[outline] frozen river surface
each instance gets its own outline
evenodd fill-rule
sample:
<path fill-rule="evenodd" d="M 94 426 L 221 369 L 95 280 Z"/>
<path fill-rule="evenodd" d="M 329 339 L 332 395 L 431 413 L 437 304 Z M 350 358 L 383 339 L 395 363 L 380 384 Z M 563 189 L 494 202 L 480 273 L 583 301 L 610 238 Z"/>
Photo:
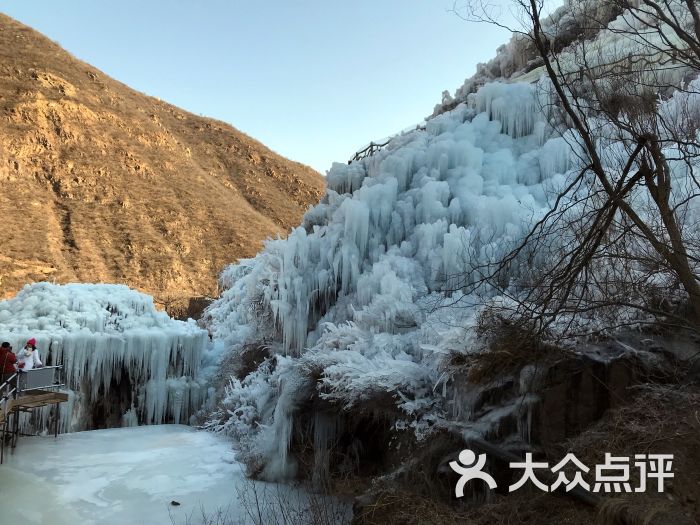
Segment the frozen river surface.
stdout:
<path fill-rule="evenodd" d="M 162 425 L 90 431 L 47 437 L 21 437 L 14 455 L 7 454 L 0 468 L 0 525 L 33 524 L 71 525 L 110 524 L 166 524 L 201 523 L 201 507 L 211 514 L 220 509 L 228 513 L 228 523 L 244 522 L 245 514 L 239 502 L 237 487 L 253 487 L 252 482 L 246 480 L 241 465 L 237 463 L 230 443 L 219 436 L 180 425 Z M 276 486 L 256 482 L 255 486 L 266 490 Z M 171 505 L 172 501 L 180 502 L 179 506 Z"/>

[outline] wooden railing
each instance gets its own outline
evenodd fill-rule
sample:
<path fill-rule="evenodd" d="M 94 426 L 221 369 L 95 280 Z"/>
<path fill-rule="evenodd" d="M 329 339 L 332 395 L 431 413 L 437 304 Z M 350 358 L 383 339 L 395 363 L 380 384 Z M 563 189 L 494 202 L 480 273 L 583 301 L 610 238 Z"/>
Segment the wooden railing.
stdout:
<path fill-rule="evenodd" d="M 389 144 L 390 141 L 396 137 L 416 130 L 425 130 L 426 126 L 424 122 L 411 126 L 409 126 L 398 133 L 378 142 L 371 141 L 367 146 L 356 152 L 354 156 L 348 161 L 348 165 L 352 162 L 364 159 L 373 155 Z"/>
<path fill-rule="evenodd" d="M 391 141 L 389 139 L 382 143 L 378 143 L 372 142 L 363 149 L 356 152 L 352 159 L 347 163 L 349 164 L 354 161 L 357 161 L 362 159 L 373 155 L 387 145 Z"/>

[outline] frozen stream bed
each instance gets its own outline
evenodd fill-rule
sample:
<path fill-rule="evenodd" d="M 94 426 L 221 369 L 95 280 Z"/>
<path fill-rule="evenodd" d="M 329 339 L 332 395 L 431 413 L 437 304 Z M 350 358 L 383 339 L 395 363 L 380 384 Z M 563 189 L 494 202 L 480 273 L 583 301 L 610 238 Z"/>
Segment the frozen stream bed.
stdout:
<path fill-rule="evenodd" d="M 277 494 L 282 491 L 290 497 L 297 498 L 299 493 L 286 487 L 247 480 L 232 451 L 230 442 L 209 432 L 198 431 L 183 425 L 161 425 L 80 432 L 52 437 L 22 437 L 13 456 L 8 454 L 0 468 L 0 524 L 134 524 L 196 524 L 201 522 L 201 507 L 211 515 L 220 509 L 228 513 L 227 523 L 246 523 L 246 513 L 238 498 L 241 486 L 250 492 L 252 487 Z M 180 506 L 171 506 L 173 500 L 179 502 Z"/>

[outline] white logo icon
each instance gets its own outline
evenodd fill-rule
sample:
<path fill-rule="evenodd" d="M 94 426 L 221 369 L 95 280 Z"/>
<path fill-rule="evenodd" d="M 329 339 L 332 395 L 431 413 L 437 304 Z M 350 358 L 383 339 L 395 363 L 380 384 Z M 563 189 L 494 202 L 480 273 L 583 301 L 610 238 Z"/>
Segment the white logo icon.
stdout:
<path fill-rule="evenodd" d="M 497 484 L 491 475 L 482 471 L 486 461 L 486 454 L 479 455 L 478 462 L 474 452 L 468 449 L 460 451 L 459 457 L 459 461 L 453 461 L 448 464 L 456 473 L 462 475 L 458 481 L 455 490 L 455 495 L 458 499 L 464 496 L 464 488 L 467 482 L 473 479 L 479 479 L 487 483 L 488 487 L 491 489 L 497 488 Z"/>
<path fill-rule="evenodd" d="M 593 471 L 569 452 L 559 463 L 550 468 L 548 461 L 534 462 L 532 453 L 526 453 L 524 462 L 509 462 L 510 469 L 522 469 L 523 473 L 518 481 L 509 487 L 509 492 L 513 492 L 529 482 L 544 492 L 554 491 L 563 487 L 567 492 L 577 487 L 590 492 L 646 492 L 647 482 L 655 479 L 657 492 L 664 492 L 664 480 L 675 477 L 672 468 L 674 458 L 672 454 L 635 454 L 633 466 L 639 470 L 639 486 L 633 488 L 630 482 L 630 457 L 616 457 L 609 453 L 605 453 L 605 463 L 596 465 Z M 463 497 L 465 484 L 472 479 L 485 481 L 491 490 L 498 486 L 493 477 L 483 471 L 486 461 L 486 454 L 481 454 L 477 457 L 473 451 L 464 448 L 460 453 L 457 461 L 449 462 L 450 467 L 461 476 L 456 485 L 455 494 L 457 498 Z M 548 470 L 557 476 L 552 485 L 548 486 L 537 478 L 535 470 Z M 569 479 L 564 469 L 570 465 L 569 472 L 573 471 L 573 479 Z M 593 478 L 590 484 L 583 477 L 590 472 Z"/>

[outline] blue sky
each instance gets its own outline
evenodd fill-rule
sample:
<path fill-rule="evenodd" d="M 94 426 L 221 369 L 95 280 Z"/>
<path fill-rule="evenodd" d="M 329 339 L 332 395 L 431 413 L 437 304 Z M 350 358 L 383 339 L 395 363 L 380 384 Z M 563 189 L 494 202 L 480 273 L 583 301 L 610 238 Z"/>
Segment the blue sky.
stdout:
<path fill-rule="evenodd" d="M 308 164 L 325 174 L 333 161 L 345 162 L 363 145 L 417 123 L 430 114 L 445 88 L 452 92 L 474 73 L 476 64 L 494 57 L 497 46 L 508 41 L 509 33 L 492 26 L 468 24 L 449 11 L 453 0 L 211 0 L 198 2 L 181 0 L 120 1 L 70 0 L 0 0 L 0 10 L 47 35 L 74 55 L 136 89 L 196 113 L 227 121 L 286 157 Z"/>

